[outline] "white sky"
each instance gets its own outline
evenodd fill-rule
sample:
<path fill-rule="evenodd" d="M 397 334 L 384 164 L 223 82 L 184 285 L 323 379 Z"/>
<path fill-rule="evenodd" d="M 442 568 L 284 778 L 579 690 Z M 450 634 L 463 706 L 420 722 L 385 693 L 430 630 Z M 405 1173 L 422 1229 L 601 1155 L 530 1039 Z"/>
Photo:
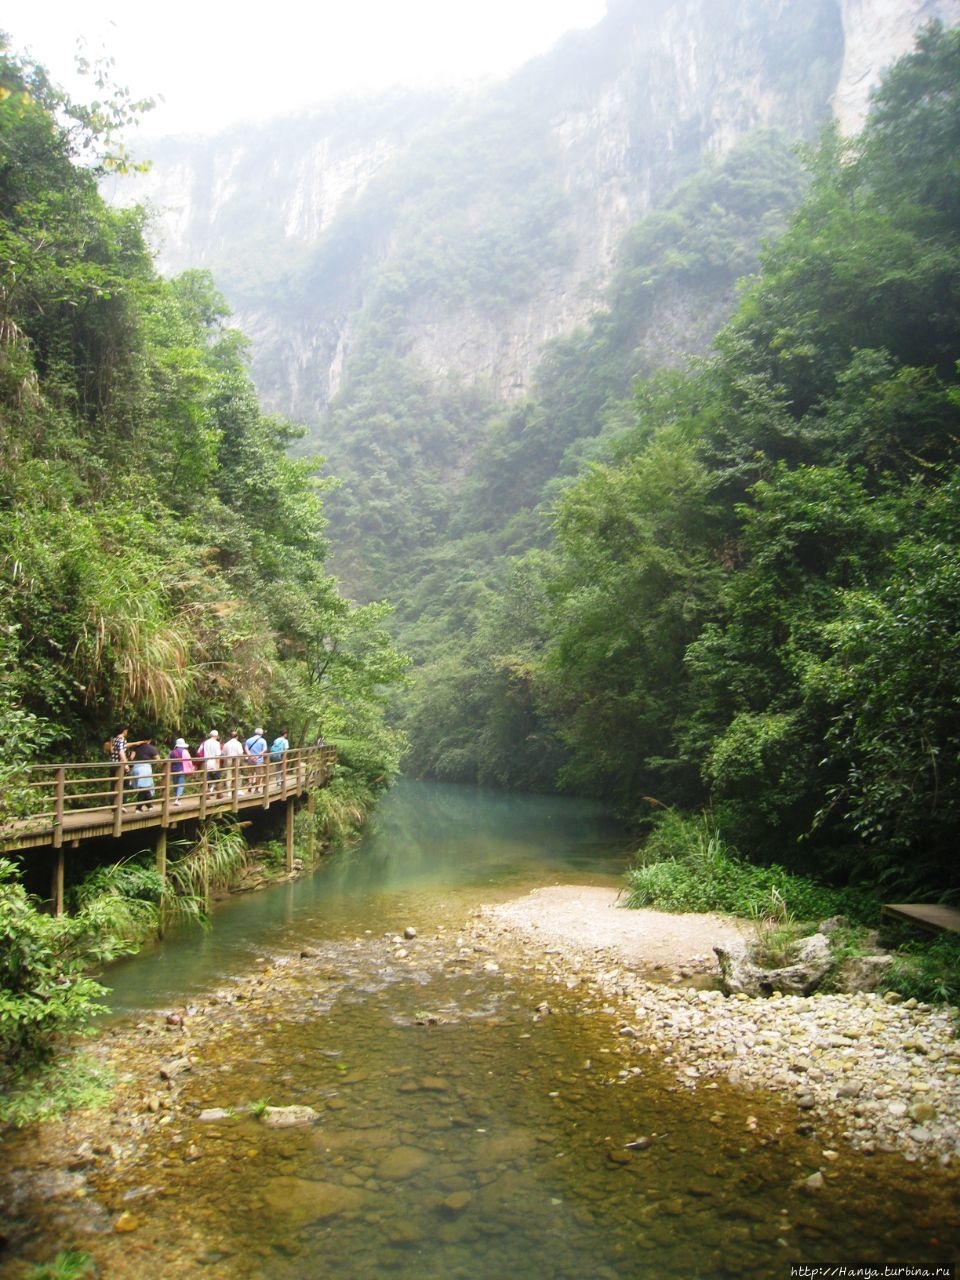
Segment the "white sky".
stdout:
<path fill-rule="evenodd" d="M 139 97 L 164 97 L 143 123 L 143 134 L 213 131 L 235 121 L 267 118 L 340 95 L 381 89 L 400 84 L 422 86 L 507 74 L 527 60 L 549 50 L 565 31 L 594 25 L 605 14 L 606 0 L 278 0 L 226 3 L 221 0 L 35 0 L 0 18 L 15 53 L 28 53 L 81 102 L 97 97 L 92 82 L 73 75 L 77 37 L 85 39 L 87 56 L 114 58 L 113 80 Z"/>

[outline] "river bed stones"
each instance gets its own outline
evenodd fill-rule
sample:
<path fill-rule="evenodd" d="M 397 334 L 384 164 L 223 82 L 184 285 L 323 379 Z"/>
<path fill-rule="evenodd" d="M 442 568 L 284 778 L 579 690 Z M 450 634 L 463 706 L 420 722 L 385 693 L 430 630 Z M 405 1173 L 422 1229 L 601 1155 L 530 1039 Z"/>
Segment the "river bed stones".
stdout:
<path fill-rule="evenodd" d="M 310 1126 L 316 1124 L 320 1119 L 320 1114 L 309 1105 L 298 1105 L 276 1106 L 267 1105 L 263 1110 L 260 1116 L 261 1123 L 270 1128 L 286 1128 Z"/>
<path fill-rule="evenodd" d="M 402 954 L 396 949 L 397 933 L 384 935 L 383 972 L 386 979 L 421 965 L 491 973 L 532 972 L 595 999 L 597 1009 L 616 1019 L 617 1080 L 627 1082 L 650 1054 L 674 1069 L 679 1087 L 698 1090 L 720 1079 L 742 1089 L 766 1089 L 782 1095 L 794 1110 L 797 1127 L 830 1119 L 840 1124 L 840 1138 L 861 1151 L 897 1149 L 913 1160 L 960 1161 L 960 1042 L 957 1038 L 957 1011 L 869 992 L 804 997 L 779 993 L 760 999 L 682 984 L 648 981 L 615 948 L 574 940 L 557 946 L 558 934 L 539 919 L 527 925 L 514 902 L 507 917 L 489 908 L 476 913 L 457 936 L 429 938 L 408 925 Z M 246 1034 L 254 1048 L 294 957 L 282 957 L 210 1000 L 236 1009 L 233 1028 L 220 1034 Z M 204 1034 L 205 1010 L 193 1010 L 190 1016 L 162 1029 L 178 1040 L 178 1055 L 164 1059 L 159 1072 L 170 1088 L 194 1068 L 187 1054 L 193 1032 Z M 348 969 L 317 966 L 316 1013 L 321 1014 L 352 979 Z M 453 1009 L 427 1012 L 413 1007 L 410 1022 L 430 1030 L 458 1020 L 463 1014 Z M 441 1076 L 413 1075 L 400 1085 L 401 1092 L 444 1093 L 449 1085 Z M 296 955 L 313 966 L 327 954 L 322 946 L 304 946 Z M 357 1077 L 343 1062 L 335 1061 L 339 1086 Z M 267 1114 L 293 1114 L 294 1108 L 275 1107 L 263 1115 L 266 1123 L 295 1123 L 289 1119 L 266 1121 Z M 551 1006 L 542 1002 L 530 1013 L 533 1023 L 546 1016 Z M 339 1097 L 328 1100 L 331 1110 L 348 1105 Z M 316 1124 L 317 1111 L 305 1108 L 313 1117 L 297 1123 Z M 542 912 L 545 899 L 540 895 L 535 910 Z M 156 1027 L 148 1023 L 145 1034 L 156 1035 Z"/>
<path fill-rule="evenodd" d="M 569 945 L 542 949 L 535 968 L 568 988 L 573 980 L 591 989 L 606 1010 L 618 1012 L 621 1052 L 654 1055 L 674 1068 L 679 1086 L 697 1090 L 720 1078 L 740 1088 L 769 1090 L 783 1095 L 806 1122 L 818 1115 L 840 1124 L 840 1136 L 857 1151 L 898 1150 L 909 1160 L 960 1161 L 960 1010 L 874 993 L 787 995 L 777 991 L 765 998 L 651 982 L 636 973 L 616 947 L 603 947 L 600 932 L 585 943 L 574 935 Z M 484 908 L 473 921 L 475 934 L 483 945 L 514 943 L 525 947 L 559 935 L 542 920 L 527 920 L 512 902 L 508 912 Z"/>
<path fill-rule="evenodd" d="M 879 1084 L 845 1066 L 873 1036 L 924 1066 L 952 1061 L 924 1009 L 864 1000 L 861 1026 L 845 1015 L 826 1019 L 829 1001 L 727 999 L 718 993 L 645 983 L 609 952 L 558 948 L 553 956 L 480 922 L 445 940 L 423 930 L 398 960 L 392 935 L 356 945 L 318 944 L 318 957 L 278 956 L 170 1028 L 160 1012 L 135 1035 L 118 1030 L 114 1048 L 136 1103 L 115 1106 L 102 1160 L 89 1167 L 90 1186 L 112 1221 L 126 1210 L 140 1223 L 103 1264 L 103 1273 L 124 1278 L 151 1272 L 131 1270 L 130 1248 L 163 1249 L 164 1279 L 258 1277 L 257 1229 L 276 1223 L 268 1249 L 301 1260 L 290 1274 L 306 1274 L 319 1241 L 330 1273 L 379 1274 L 402 1271 L 420 1245 L 449 1247 L 452 1266 L 435 1274 L 509 1274 L 517 1238 L 550 1239 L 553 1274 L 575 1275 L 619 1231 L 622 1238 L 590 1274 L 621 1275 L 640 1239 L 669 1259 L 668 1274 L 713 1273 L 703 1241 L 737 1274 L 756 1274 L 758 1248 L 803 1247 L 806 1206 L 815 1243 L 824 1229 L 817 1215 L 851 1192 L 833 1180 L 838 1140 L 815 1141 L 831 1090 L 859 1083 L 846 1104 L 868 1106 L 857 1119 L 875 1142 L 889 1124 L 923 1148 L 949 1109 L 921 1072 L 905 1093 L 894 1076 Z M 779 1115 L 767 1100 L 740 1111 L 727 1082 L 738 1072 L 742 1089 L 767 1088 L 765 1071 L 780 1080 L 785 1131 L 809 1122 L 809 1140 L 781 1147 Z M 189 1049 L 193 1067 L 152 1111 L 136 1078 L 155 1080 L 157 1063 L 169 1059 L 171 1045 Z M 271 1131 L 251 1098 L 313 1110 L 321 1123 Z M 443 1022 L 418 1020 L 426 973 L 441 974 L 453 959 L 467 981 L 428 989 Z M 506 1109 L 497 1094 L 507 1066 L 525 1088 L 522 1110 Z M 133 1188 L 162 1186 L 155 1203 L 125 1206 Z M 713 1110 L 714 1123 L 676 1127 L 677 1114 Z M 403 1045 L 376 1068 L 381 1039 Z M 573 988 L 547 1002 L 544 978 Z M 796 1231 L 770 1208 L 788 1202 Z M 97 1252 L 121 1243 L 112 1233 L 95 1239 Z M 486 964 L 495 956 L 502 976 L 488 982 Z M 638 1073 L 655 1082 L 652 1089 L 630 1088 Z M 840 1177 L 849 1178 L 851 1161 L 843 1155 Z M 242 1227 L 254 1241 L 237 1250 Z M 349 1010 L 363 1010 L 363 1034 Z M 802 1088 L 811 1110 L 796 1106 Z"/>

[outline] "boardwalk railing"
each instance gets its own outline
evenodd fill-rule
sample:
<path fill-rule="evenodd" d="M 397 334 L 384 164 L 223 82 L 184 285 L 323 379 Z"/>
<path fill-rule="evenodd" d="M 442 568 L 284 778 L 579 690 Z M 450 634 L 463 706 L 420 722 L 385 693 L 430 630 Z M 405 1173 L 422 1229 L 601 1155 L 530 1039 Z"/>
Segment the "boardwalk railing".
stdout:
<path fill-rule="evenodd" d="M 0 854 L 40 847 L 59 849 L 65 844 L 92 837 L 120 836 L 126 831 L 147 827 L 174 828 L 180 821 L 262 807 L 322 788 L 330 781 L 336 762 L 336 749 L 329 746 L 289 749 L 278 763 L 268 759 L 257 767 L 242 757 L 221 758 L 219 777 L 213 778 L 204 758 L 195 758 L 193 773 L 177 774 L 169 758 L 157 758 L 152 763 L 152 799 L 138 783 L 132 767 L 107 761 L 28 766 L 0 800 Z"/>

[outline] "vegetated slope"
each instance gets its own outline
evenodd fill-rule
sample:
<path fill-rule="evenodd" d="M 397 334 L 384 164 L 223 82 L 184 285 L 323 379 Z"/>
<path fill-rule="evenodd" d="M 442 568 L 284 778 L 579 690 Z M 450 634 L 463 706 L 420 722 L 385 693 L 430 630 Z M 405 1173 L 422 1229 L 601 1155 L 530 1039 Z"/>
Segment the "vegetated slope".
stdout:
<path fill-rule="evenodd" d="M 3 767 L 8 773 L 31 759 L 76 759 L 95 752 L 120 721 L 162 742 L 181 732 L 195 740 L 212 725 L 270 723 L 302 742 L 322 730 L 342 743 L 344 765 L 368 795 L 396 765 L 398 737 L 384 726 L 382 698 L 403 667 L 380 624 L 381 609 L 351 607 L 325 568 L 324 514 L 312 466 L 288 455 L 298 430 L 261 411 L 250 379 L 243 337 L 225 324 L 228 311 L 207 274 L 190 270 L 171 282 L 158 277 L 144 242 L 142 214 L 108 207 L 96 189 L 97 169 L 78 165 L 79 155 L 116 163 L 94 117 L 51 87 L 43 71 L 0 46 L 0 560 L 0 727 L 8 747 Z"/>
<path fill-rule="evenodd" d="M 637 819 L 654 806 L 711 807 L 710 826 L 754 859 L 785 863 L 842 881 L 865 878 L 889 892 L 948 898 L 957 892 L 955 833 L 960 803 L 960 593 L 960 259 L 960 31 L 933 28 L 885 80 L 864 133 L 849 144 L 828 135 L 811 158 L 812 186 L 785 235 L 763 255 L 762 268 L 719 338 L 715 357 L 687 373 L 654 379 L 638 388 L 632 421 L 557 499 L 554 548 L 525 556 L 499 597 L 488 597 L 474 644 L 453 662 L 438 662 L 420 687 L 416 723 L 432 728 L 414 743 L 423 752 L 434 742 L 437 770 L 532 771 L 545 749 L 561 755 L 567 785 L 611 799 Z M 475 731 L 448 709 L 467 706 Z"/>
<path fill-rule="evenodd" d="M 713 5 L 676 0 L 659 5 L 616 4 L 596 31 L 571 38 L 508 83 L 417 125 L 381 167 L 371 169 L 314 240 L 288 245 L 295 268 L 278 278 L 269 307 L 259 285 L 238 308 L 258 340 L 257 377 L 277 395 L 286 394 L 343 485 L 328 501 L 333 565 L 350 593 L 363 600 L 386 594 L 396 601 L 401 635 L 429 669 L 404 714 L 418 742 L 411 767 L 520 785 L 553 785 L 562 751 L 555 729 L 546 734 L 531 665 L 539 608 L 548 606 L 536 573 L 503 557 L 548 544 L 552 534 L 537 507 L 555 505 L 566 482 L 631 416 L 622 403 L 632 379 L 704 351 L 733 304 L 735 276 L 750 270 L 760 240 L 774 233 L 800 187 L 786 150 L 758 126 L 781 125 L 783 138 L 809 137 L 826 117 L 848 60 L 849 5 L 730 0 Z M 276 206 L 306 208 L 303 183 Z M 514 612 L 491 632 L 492 602 Z M 506 588 L 514 570 L 525 585 L 523 600 Z M 521 767 L 510 742 L 532 743 Z M 906 20 L 916 23 L 933 7 L 912 5 Z M 702 186 L 693 180 L 707 158 Z"/>

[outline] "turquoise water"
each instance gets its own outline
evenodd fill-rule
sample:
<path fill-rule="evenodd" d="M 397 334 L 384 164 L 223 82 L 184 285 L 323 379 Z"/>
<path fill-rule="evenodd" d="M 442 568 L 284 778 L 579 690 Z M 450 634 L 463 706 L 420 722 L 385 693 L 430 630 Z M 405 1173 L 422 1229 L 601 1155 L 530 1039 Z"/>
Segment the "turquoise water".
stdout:
<path fill-rule="evenodd" d="M 295 946 L 300 938 L 318 931 L 328 938 L 378 925 L 403 928 L 411 914 L 430 923 L 460 920 L 472 905 L 495 901 L 543 884 L 566 883 L 620 884 L 632 849 L 621 828 L 595 804 L 570 798 L 515 796 L 477 788 L 402 781 L 383 798 L 360 844 L 328 858 L 314 875 L 269 890 L 230 899 L 218 905 L 211 931 L 173 933 L 155 948 L 113 966 L 103 979 L 112 989 L 110 1004 L 120 1012 L 177 1004 L 228 976 L 242 972 L 260 956 Z"/>

